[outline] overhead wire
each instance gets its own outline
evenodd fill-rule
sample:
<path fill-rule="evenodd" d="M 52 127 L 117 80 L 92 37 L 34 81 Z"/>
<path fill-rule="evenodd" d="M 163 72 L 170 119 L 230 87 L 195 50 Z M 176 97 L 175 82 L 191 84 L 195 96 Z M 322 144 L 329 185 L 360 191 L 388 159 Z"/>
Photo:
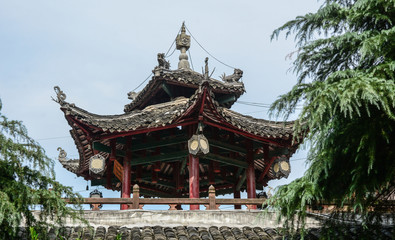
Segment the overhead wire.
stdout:
<path fill-rule="evenodd" d="M 290 160 L 291 162 L 304 160 L 308 159 L 306 158 L 298 158 L 300 159 L 294 159 Z"/>
<path fill-rule="evenodd" d="M 189 49 L 188 48 L 188 52 L 191 64 L 192 68 L 193 71 L 194 69 L 192 59 Z"/>
<path fill-rule="evenodd" d="M 234 103 L 241 104 L 251 106 L 263 108 L 270 108 L 271 106 L 271 104 L 264 103 L 250 102 L 242 101 L 238 101 Z M 295 107 L 296 110 L 300 110 L 303 108 L 300 106 Z M 254 112 L 249 112 L 252 113 L 256 113 Z"/>
<path fill-rule="evenodd" d="M 61 136 L 59 137 L 52 137 L 46 138 L 36 139 L 36 141 L 43 141 L 48 140 L 59 139 L 63 139 L 71 137 L 69 136 Z"/>
<path fill-rule="evenodd" d="M 174 49 L 170 55 L 164 57 L 167 58 L 173 55 L 174 53 L 177 49 L 175 47 Z"/>
<path fill-rule="evenodd" d="M 142 82 L 135 88 L 131 91 L 134 92 L 136 90 L 150 78 L 153 74 L 154 73 L 150 73 L 150 75 Z"/>
<path fill-rule="evenodd" d="M 169 56 L 168 54 L 172 48 L 175 42 L 176 42 L 176 37 L 174 40 L 167 51 L 165 55 L 165 58 L 167 58 L 171 56 L 175 52 L 176 48 L 175 47 L 173 51 Z M 154 73 L 150 73 L 150 75 L 142 82 L 135 88 L 131 91 L 134 92 L 136 90 L 146 82 L 153 74 Z M 181 30 L 181 27 L 177 34 L 178 36 L 178 34 Z"/>
<path fill-rule="evenodd" d="M 207 54 L 220 63 L 230 68 L 235 69 L 237 68 L 234 67 L 229 65 L 218 59 L 205 49 L 197 40 L 186 26 L 185 27 L 186 29 L 190 35 L 195 41 Z"/>
<path fill-rule="evenodd" d="M 177 37 L 176 37 L 169 48 L 165 55 L 165 58 L 169 57 L 173 54 L 175 50 L 168 56 L 168 54 L 176 41 Z M 176 36 L 180 33 L 181 29 L 182 28 L 180 28 Z"/>

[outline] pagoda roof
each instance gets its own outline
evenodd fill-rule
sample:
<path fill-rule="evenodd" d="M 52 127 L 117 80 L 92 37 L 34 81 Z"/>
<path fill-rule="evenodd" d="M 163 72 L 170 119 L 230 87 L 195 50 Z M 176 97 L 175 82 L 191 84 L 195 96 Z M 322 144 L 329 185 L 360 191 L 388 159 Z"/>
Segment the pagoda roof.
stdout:
<path fill-rule="evenodd" d="M 219 106 L 218 102 L 214 100 L 215 95 L 212 86 L 212 82 L 206 81 L 198 87 L 193 95 L 189 98 L 183 97 L 179 97 L 167 102 L 148 106 L 141 110 L 137 109 L 123 114 L 115 115 L 100 115 L 91 113 L 63 100 L 59 102 L 67 120 L 72 128 L 70 132 L 77 146 L 80 155 L 79 164 L 76 160 L 60 162 L 66 169 L 79 175 L 87 177 L 84 173 L 89 167 L 89 158 L 95 154 L 92 148 L 92 142 L 99 142 L 100 145 L 110 145 L 109 140 L 113 138 L 142 133 L 147 133 L 158 130 L 191 124 L 199 122 L 190 120 L 197 111 L 201 111 L 205 124 L 215 126 L 220 125 L 226 129 L 233 130 L 239 134 L 250 138 L 254 137 L 258 140 L 277 148 L 289 148 L 288 156 L 292 154 L 296 148 L 298 144 L 292 144 L 292 134 L 293 122 L 277 122 L 260 119 L 238 113 L 227 108 Z M 263 170 L 265 165 L 264 159 L 262 157 L 256 161 L 256 168 Z M 101 153 L 106 158 L 110 155 L 107 153 Z"/>
<path fill-rule="evenodd" d="M 161 90 L 164 84 L 192 89 L 192 90 L 196 90 L 203 81 L 209 81 L 212 90 L 215 94 L 230 95 L 235 97 L 224 103 L 220 103 L 220 105 L 229 108 L 245 92 L 244 83 L 237 81 L 221 81 L 210 77 L 206 80 L 205 75 L 188 69 L 183 69 L 171 70 L 157 67 L 153 71 L 155 74 L 146 86 L 134 97 L 133 101 L 124 107 L 124 112 L 130 112 L 136 109 L 142 109 L 148 105 L 150 100 L 155 97 L 157 93 Z M 189 96 L 184 93 L 185 97 L 189 97 Z"/>
<path fill-rule="evenodd" d="M 72 104 L 65 102 L 61 105 L 61 108 L 69 119 L 71 118 L 80 123 L 90 128 L 93 132 L 112 133 L 120 133 L 152 128 L 163 127 L 167 125 L 181 123 L 184 117 L 186 117 L 186 113 L 191 112 L 191 109 L 196 106 L 201 99 L 202 91 L 200 87 L 190 98 L 178 97 L 168 102 L 158 104 L 150 105 L 141 110 L 137 109 L 123 114 L 115 115 L 100 115 L 91 113 Z M 212 86 L 212 82 L 208 83 L 212 97 L 209 98 L 217 113 L 215 117 L 211 113 L 207 113 L 207 118 L 212 118 L 215 122 L 219 122 L 219 119 L 240 130 L 264 138 L 274 138 L 288 139 L 292 136 L 293 128 L 293 121 L 285 122 L 278 122 L 261 119 L 257 119 L 247 115 L 240 114 L 225 107 L 221 107 L 219 103 L 212 98 L 215 89 Z"/>

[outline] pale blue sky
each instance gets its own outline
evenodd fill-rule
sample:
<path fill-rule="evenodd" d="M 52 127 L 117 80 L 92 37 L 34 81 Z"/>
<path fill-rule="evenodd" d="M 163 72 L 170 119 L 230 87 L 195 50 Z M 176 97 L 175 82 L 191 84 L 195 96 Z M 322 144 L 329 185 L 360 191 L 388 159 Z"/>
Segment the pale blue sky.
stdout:
<path fill-rule="evenodd" d="M 59 145 L 67 151 L 69 157 L 78 157 L 76 148 L 68 131 L 70 129 L 58 105 L 49 98 L 55 95 L 53 87 L 58 84 L 67 95 L 67 100 L 91 112 L 101 114 L 118 114 L 123 112 L 123 106 L 128 103 L 127 94 L 144 80 L 155 66 L 157 53 L 167 51 L 175 37 L 183 20 L 195 37 L 209 52 L 222 61 L 244 71 L 243 81 L 247 91 L 239 100 L 263 103 L 272 103 L 277 97 L 290 89 L 296 81 L 296 77 L 292 72 L 288 72 L 292 62 L 285 58 L 287 54 L 295 50 L 293 38 L 286 40 L 282 37 L 277 41 L 270 42 L 271 32 L 277 27 L 299 15 L 314 11 L 319 7 L 320 3 L 315 0 L 239 1 L 232 0 L 208 1 L 126 1 L 71 0 L 65 1 L 38 0 L 10 1 L 0 0 L 0 97 L 3 103 L 3 113 L 11 119 L 22 120 L 33 138 L 38 139 L 50 157 L 56 158 L 58 154 L 56 150 Z M 86 182 L 70 173 L 57 164 L 56 169 L 57 179 L 66 185 L 74 186 L 75 191 L 85 190 Z M 207 54 L 193 40 L 190 50 L 195 71 L 200 72 Z M 305 168 L 303 160 L 291 162 L 292 172 L 288 179 L 270 182 L 270 186 L 276 186 L 302 176 Z M 233 109 L 241 113 L 246 113 L 258 118 L 268 118 L 266 109 L 235 104 Z M 225 71 L 228 75 L 234 71 L 209 57 L 210 69 L 216 68 L 213 77 L 218 77 Z M 179 52 L 177 50 L 170 59 L 172 68 L 177 66 Z M 118 197 L 119 193 L 104 191 L 105 197 Z M 293 159 L 305 158 L 306 153 L 302 151 L 294 155 Z M 82 191 L 84 197 L 89 193 Z"/>

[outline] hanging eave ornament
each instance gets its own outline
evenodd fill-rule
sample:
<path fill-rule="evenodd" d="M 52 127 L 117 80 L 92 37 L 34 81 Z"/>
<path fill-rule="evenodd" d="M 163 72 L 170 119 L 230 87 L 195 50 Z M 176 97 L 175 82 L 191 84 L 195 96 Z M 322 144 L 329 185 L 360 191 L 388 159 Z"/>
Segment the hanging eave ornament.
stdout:
<path fill-rule="evenodd" d="M 103 196 L 102 192 L 97 190 L 96 188 L 95 190 L 90 193 L 89 196 L 91 198 L 103 198 Z M 102 204 L 90 204 L 90 208 L 92 209 L 96 206 L 95 205 L 100 209 L 102 208 Z"/>
<path fill-rule="evenodd" d="M 102 155 L 98 154 L 96 154 L 90 158 L 89 165 L 89 170 L 91 175 L 92 173 L 96 175 L 103 176 L 103 175 L 105 171 L 105 159 Z"/>
<path fill-rule="evenodd" d="M 193 155 L 203 155 L 209 153 L 209 144 L 207 138 L 202 134 L 195 134 L 189 139 L 188 144 L 189 153 Z"/>
<path fill-rule="evenodd" d="M 280 157 L 275 160 L 272 166 L 272 171 L 274 175 L 274 177 L 279 179 L 279 178 L 283 177 L 287 178 L 289 175 L 291 170 L 290 168 L 289 159 L 285 157 Z"/>

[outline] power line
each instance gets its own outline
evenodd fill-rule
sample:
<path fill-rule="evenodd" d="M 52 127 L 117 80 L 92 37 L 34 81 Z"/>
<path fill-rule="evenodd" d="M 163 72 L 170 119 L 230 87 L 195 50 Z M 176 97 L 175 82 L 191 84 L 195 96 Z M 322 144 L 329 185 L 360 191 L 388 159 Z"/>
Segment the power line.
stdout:
<path fill-rule="evenodd" d="M 243 113 L 244 114 L 249 114 L 256 113 L 267 112 L 267 110 L 264 110 L 260 111 L 255 111 Z"/>
<path fill-rule="evenodd" d="M 235 69 L 236 69 L 236 68 L 229 65 L 221 61 L 214 56 L 205 49 L 196 39 L 187 27 L 185 26 L 186 29 L 191 36 L 202 49 L 210 56 L 220 63 L 230 68 Z"/>
<path fill-rule="evenodd" d="M 182 28 L 180 28 L 176 36 L 176 37 L 169 48 L 165 55 L 165 59 L 166 58 L 170 57 L 175 51 L 176 49 L 176 47 L 174 51 L 173 49 L 173 51 L 169 56 L 168 54 L 173 46 L 174 44 L 175 42 L 176 44 L 177 35 L 180 33 L 181 29 Z"/>
<path fill-rule="evenodd" d="M 62 136 L 58 137 L 54 137 L 46 138 L 36 139 L 36 141 L 42 141 L 46 140 L 61 139 L 70 138 L 70 136 Z"/>
<path fill-rule="evenodd" d="M 166 54 L 165 58 L 168 58 L 174 54 L 174 53 L 177 49 L 175 47 L 171 54 L 167 56 Z"/>
<path fill-rule="evenodd" d="M 270 104 L 261 103 L 253 102 L 237 101 L 235 103 L 246 105 L 259 107 L 270 108 Z"/>
<path fill-rule="evenodd" d="M 265 108 L 270 108 L 271 106 L 271 104 L 262 103 L 252 102 L 240 101 L 236 101 L 235 103 L 251 106 Z M 295 107 L 296 110 L 300 110 L 303 108 L 300 106 Z M 251 112 L 249 113 L 253 113 L 255 112 Z"/>
<path fill-rule="evenodd" d="M 151 77 L 153 73 L 149 73 L 151 74 L 142 82 L 134 89 L 131 91 L 133 92 L 137 89 L 143 84 Z"/>
<path fill-rule="evenodd" d="M 294 159 L 290 160 L 291 162 L 296 161 L 307 160 L 307 158 L 300 158 L 298 159 Z"/>
<path fill-rule="evenodd" d="M 176 48 L 173 51 L 169 56 L 168 54 L 172 48 L 175 42 L 176 42 L 176 38 L 175 37 L 174 41 L 173 41 L 165 55 L 165 58 L 167 58 L 171 56 L 175 52 Z M 149 73 L 151 74 L 142 82 L 135 88 L 131 91 L 134 92 L 136 90 L 143 84 L 151 77 L 153 73 Z M 177 34 L 178 35 L 181 30 L 181 27 Z"/>
<path fill-rule="evenodd" d="M 188 52 L 191 64 L 192 68 L 193 71 L 194 69 L 192 59 L 190 52 L 190 51 L 188 48 Z"/>

